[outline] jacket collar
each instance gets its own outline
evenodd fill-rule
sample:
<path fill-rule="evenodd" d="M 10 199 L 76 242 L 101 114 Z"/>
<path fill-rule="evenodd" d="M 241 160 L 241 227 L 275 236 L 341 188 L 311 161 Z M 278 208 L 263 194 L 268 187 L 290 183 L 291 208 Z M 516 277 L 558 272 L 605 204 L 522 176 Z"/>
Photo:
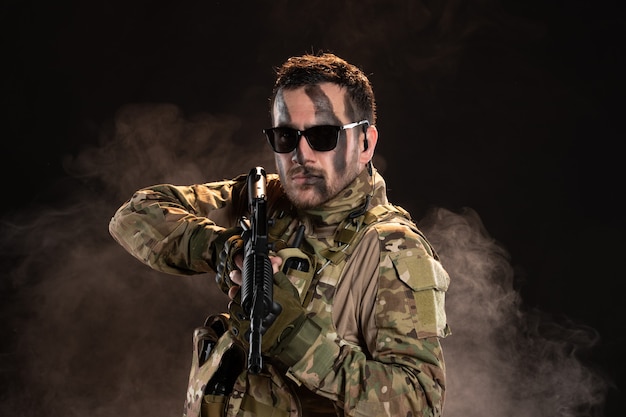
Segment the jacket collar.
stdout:
<path fill-rule="evenodd" d="M 329 226 L 335 227 L 347 218 L 353 213 L 363 212 L 372 207 L 383 204 L 387 204 L 386 185 L 382 176 L 374 169 L 371 177 L 367 169 L 364 169 L 355 179 L 332 199 L 321 206 L 313 209 L 302 210 L 297 214 L 307 223 L 307 228 L 320 229 Z M 363 206 L 367 203 L 367 207 Z"/>

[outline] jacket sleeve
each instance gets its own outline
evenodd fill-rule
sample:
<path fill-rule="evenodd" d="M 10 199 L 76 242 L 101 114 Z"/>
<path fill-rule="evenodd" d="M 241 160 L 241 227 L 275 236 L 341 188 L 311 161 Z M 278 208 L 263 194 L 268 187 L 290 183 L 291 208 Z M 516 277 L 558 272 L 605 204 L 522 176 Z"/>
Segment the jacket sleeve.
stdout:
<path fill-rule="evenodd" d="M 186 275 L 204 273 L 215 269 L 213 252 L 211 243 L 227 228 L 234 226 L 237 218 L 235 214 L 233 199 L 243 182 L 240 178 L 199 185 L 179 186 L 164 184 L 145 188 L 138 191 L 116 211 L 109 224 L 109 232 L 117 242 L 136 258 L 154 269 L 171 274 Z"/>
<path fill-rule="evenodd" d="M 334 401 L 343 408 L 346 416 L 442 416 L 445 388 L 445 368 L 440 339 L 449 333 L 444 308 L 444 295 L 449 283 L 449 278 L 430 246 L 422 236 L 403 226 L 380 225 L 365 235 L 351 261 L 366 265 L 358 259 L 379 259 L 376 271 L 360 270 L 360 277 L 345 277 L 341 279 L 373 280 L 376 284 L 371 299 L 356 301 L 360 306 L 356 313 L 365 346 L 364 348 L 328 336 L 323 329 L 302 358 L 289 369 L 292 376 L 313 391 Z"/>

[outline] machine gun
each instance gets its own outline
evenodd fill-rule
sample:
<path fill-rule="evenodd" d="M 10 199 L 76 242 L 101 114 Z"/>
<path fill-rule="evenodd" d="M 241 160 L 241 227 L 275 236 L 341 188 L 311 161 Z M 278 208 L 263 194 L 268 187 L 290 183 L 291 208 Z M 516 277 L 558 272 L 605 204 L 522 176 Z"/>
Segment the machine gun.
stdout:
<path fill-rule="evenodd" d="M 266 173 L 263 167 L 255 167 L 250 172 L 247 179 L 248 196 L 250 216 L 249 225 L 243 219 L 241 224 L 244 229 L 243 235 L 245 242 L 241 292 L 241 305 L 245 314 L 250 318 L 249 350 L 247 364 L 249 373 L 258 374 L 263 367 L 261 348 L 263 330 L 263 321 L 277 304 L 273 304 L 273 271 L 269 256 L 270 244 L 268 240 L 268 229 L 270 224 L 267 217 Z"/>

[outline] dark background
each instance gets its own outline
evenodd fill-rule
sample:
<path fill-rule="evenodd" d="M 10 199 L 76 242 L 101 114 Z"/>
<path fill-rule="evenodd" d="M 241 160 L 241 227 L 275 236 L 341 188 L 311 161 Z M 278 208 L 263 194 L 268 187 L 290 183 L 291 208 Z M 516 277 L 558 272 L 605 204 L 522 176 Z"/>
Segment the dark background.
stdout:
<path fill-rule="evenodd" d="M 624 9 L 620 2 L 598 1 L 361 1 L 271 1 L 249 2 L 211 1 L 152 2 L 4 1 L 2 9 L 3 193 L 2 292 L 3 346 L 1 375 L 3 409 L 26 415 L 73 415 L 86 407 L 94 415 L 129 415 L 181 406 L 187 369 L 183 369 L 173 388 L 168 370 L 181 367 L 179 351 L 187 354 L 191 329 L 202 321 L 206 308 L 202 293 L 212 286 L 151 273 L 158 283 L 146 289 L 145 269 L 113 243 L 105 228 L 114 211 L 136 188 L 158 182 L 210 181 L 248 171 L 256 155 L 265 164 L 271 164 L 271 154 L 254 155 L 262 139 L 259 131 L 269 123 L 266 109 L 275 67 L 291 55 L 329 50 L 362 67 L 370 76 L 377 96 L 380 137 L 376 163 L 390 186 L 389 198 L 421 219 L 435 206 L 462 214 L 469 209 L 478 214 L 487 233 L 508 252 L 514 292 L 520 296 L 520 312 L 539 312 L 544 322 L 567 326 L 586 340 L 581 348 L 573 336 L 569 352 L 608 383 L 602 416 L 623 415 L 625 333 L 622 260 L 624 256 L 623 161 L 619 141 L 623 139 Z M 146 325 L 157 318 L 170 348 L 157 347 L 160 361 L 134 368 L 131 354 L 120 360 L 116 352 L 156 351 Z M 138 401 L 112 412 L 105 404 L 121 404 L 122 391 Z M 138 320 L 135 330 L 118 330 L 130 320 Z M 161 406 L 147 399 L 158 390 Z M 49 355 L 65 349 L 80 355 Z"/>

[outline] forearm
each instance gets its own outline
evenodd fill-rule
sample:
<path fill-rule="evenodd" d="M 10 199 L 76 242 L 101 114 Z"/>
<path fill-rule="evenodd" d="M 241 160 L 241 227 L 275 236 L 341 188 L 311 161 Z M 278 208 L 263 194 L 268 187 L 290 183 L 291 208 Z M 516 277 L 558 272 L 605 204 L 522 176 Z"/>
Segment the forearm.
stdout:
<path fill-rule="evenodd" d="M 291 375 L 314 392 L 336 402 L 348 416 L 395 416 L 399 415 L 436 416 L 441 415 L 445 386 L 444 364 L 438 338 L 418 340 L 412 349 L 413 353 L 409 356 L 389 352 L 375 359 L 370 359 L 359 349 L 347 344 L 342 345 L 320 334 L 318 338 L 297 363 L 290 368 Z"/>
<path fill-rule="evenodd" d="M 211 242 L 229 225 L 218 225 L 206 216 L 225 207 L 228 193 L 223 190 L 211 194 L 211 188 L 202 186 L 178 187 L 167 185 L 160 185 L 137 191 L 131 199 L 119 208 L 110 221 L 109 230 L 112 236 L 130 253 L 142 262 L 157 270 L 169 273 L 187 275 L 207 272 L 213 269 L 211 247 Z"/>

